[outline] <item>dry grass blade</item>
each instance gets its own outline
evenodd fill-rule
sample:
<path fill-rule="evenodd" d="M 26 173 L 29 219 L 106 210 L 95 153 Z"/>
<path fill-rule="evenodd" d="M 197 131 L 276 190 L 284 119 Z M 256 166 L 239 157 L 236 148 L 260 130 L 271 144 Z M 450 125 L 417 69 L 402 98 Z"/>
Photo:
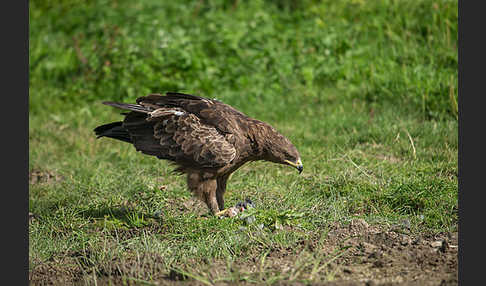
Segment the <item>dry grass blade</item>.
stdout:
<path fill-rule="evenodd" d="M 367 177 L 372 180 L 373 183 L 376 184 L 377 178 L 376 178 L 373 176 L 372 176 L 362 169 L 359 165 L 354 162 L 351 158 L 342 148 L 338 146 L 338 148 L 342 151 L 344 155 L 353 165 L 355 167 Z"/>
<path fill-rule="evenodd" d="M 457 99 L 455 96 L 453 81 L 452 75 L 451 77 L 449 87 L 449 97 L 451 105 L 452 112 L 456 119 L 457 121 L 458 117 L 458 106 Z"/>
<path fill-rule="evenodd" d="M 414 142 L 411 136 L 407 130 L 405 130 L 406 133 L 408 137 L 411 144 L 412 149 L 413 153 L 413 156 L 415 160 L 416 158 L 416 149 L 414 143 Z"/>

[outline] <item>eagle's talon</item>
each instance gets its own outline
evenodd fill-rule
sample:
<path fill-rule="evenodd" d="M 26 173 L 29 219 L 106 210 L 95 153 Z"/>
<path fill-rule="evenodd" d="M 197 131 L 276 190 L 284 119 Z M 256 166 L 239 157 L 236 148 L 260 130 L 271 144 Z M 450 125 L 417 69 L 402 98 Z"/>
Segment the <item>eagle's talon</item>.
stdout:
<path fill-rule="evenodd" d="M 217 216 L 220 217 L 233 217 L 237 215 L 240 211 L 235 207 L 230 207 L 230 208 L 220 211 L 214 214 Z"/>
<path fill-rule="evenodd" d="M 246 198 L 244 202 L 240 202 L 236 203 L 234 207 L 231 207 L 220 211 L 215 213 L 216 216 L 221 217 L 233 217 L 246 210 L 254 207 L 254 203 L 248 198 Z"/>

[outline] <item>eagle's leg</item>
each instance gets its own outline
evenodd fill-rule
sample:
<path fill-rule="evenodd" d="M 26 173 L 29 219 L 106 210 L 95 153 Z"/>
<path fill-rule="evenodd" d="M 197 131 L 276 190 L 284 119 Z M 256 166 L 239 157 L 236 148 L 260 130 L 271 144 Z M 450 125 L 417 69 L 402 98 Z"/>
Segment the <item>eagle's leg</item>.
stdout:
<path fill-rule="evenodd" d="M 213 214 L 217 214 L 219 211 L 218 203 L 216 198 L 217 180 L 212 178 L 206 179 L 196 173 L 188 174 L 187 180 L 189 189 L 193 192 L 195 196 L 205 202 L 209 209 Z"/>
<path fill-rule="evenodd" d="M 206 203 L 212 214 L 216 215 L 219 211 L 219 209 L 216 197 L 215 194 L 217 193 L 214 191 L 210 192 L 205 192 L 204 194 L 204 198 Z"/>
<path fill-rule="evenodd" d="M 216 191 L 216 195 L 218 206 L 220 210 L 224 210 L 224 196 L 223 198 L 224 192 L 220 192 L 218 187 L 217 193 Z"/>
<path fill-rule="evenodd" d="M 224 210 L 224 194 L 226 190 L 227 179 L 230 176 L 226 175 L 221 177 L 217 179 L 217 185 L 216 196 L 218 205 L 220 210 Z"/>

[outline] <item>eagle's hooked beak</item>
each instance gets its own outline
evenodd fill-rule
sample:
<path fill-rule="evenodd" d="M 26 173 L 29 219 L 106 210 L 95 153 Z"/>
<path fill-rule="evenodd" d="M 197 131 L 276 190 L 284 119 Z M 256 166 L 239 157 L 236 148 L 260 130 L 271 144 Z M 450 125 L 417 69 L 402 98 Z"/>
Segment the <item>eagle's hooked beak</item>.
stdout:
<path fill-rule="evenodd" d="M 285 162 L 291 166 L 295 167 L 299 172 L 299 175 L 303 170 L 303 165 L 300 158 L 295 163 L 288 160 L 285 160 Z"/>

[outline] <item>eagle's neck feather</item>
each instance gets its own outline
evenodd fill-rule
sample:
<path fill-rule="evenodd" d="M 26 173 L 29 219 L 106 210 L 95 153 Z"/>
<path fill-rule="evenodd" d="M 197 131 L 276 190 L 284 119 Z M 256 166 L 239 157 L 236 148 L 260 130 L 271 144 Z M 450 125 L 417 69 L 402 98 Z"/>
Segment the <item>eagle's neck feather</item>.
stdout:
<path fill-rule="evenodd" d="M 267 156 L 268 151 L 272 148 L 272 140 L 268 140 L 276 133 L 278 133 L 273 127 L 266 123 L 261 121 L 255 120 L 252 124 L 249 129 L 252 153 L 252 160 L 265 160 Z"/>

